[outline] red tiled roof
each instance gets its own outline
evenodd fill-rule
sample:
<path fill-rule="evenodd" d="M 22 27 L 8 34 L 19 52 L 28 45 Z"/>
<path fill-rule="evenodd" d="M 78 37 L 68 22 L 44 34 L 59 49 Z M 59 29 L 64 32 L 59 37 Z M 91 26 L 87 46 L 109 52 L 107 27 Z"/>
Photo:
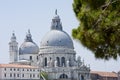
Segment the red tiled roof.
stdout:
<path fill-rule="evenodd" d="M 96 71 L 92 71 L 89 73 L 93 74 L 97 74 L 104 77 L 117 77 L 117 73 L 113 72 L 108 72 Z"/>
<path fill-rule="evenodd" d="M 38 67 L 28 65 L 24 65 L 16 64 L 0 64 L 0 68 L 36 68 Z"/>

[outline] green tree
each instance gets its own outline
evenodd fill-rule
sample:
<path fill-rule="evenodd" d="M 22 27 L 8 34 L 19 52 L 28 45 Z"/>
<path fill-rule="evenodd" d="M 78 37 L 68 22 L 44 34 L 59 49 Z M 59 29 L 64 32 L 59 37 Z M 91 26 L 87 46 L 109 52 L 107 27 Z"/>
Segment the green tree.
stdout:
<path fill-rule="evenodd" d="M 72 35 L 74 39 L 78 39 L 83 45 L 89 49 L 94 53 L 96 58 L 104 59 L 107 60 L 112 59 L 110 58 L 117 59 L 120 55 L 120 0 L 74 0 L 73 5 L 73 9 L 77 18 L 80 23 L 80 24 L 77 29 L 73 29 L 72 31 Z"/>
<path fill-rule="evenodd" d="M 40 74 L 40 78 L 41 76 L 43 80 L 48 80 L 48 74 L 46 72 L 42 71 Z"/>

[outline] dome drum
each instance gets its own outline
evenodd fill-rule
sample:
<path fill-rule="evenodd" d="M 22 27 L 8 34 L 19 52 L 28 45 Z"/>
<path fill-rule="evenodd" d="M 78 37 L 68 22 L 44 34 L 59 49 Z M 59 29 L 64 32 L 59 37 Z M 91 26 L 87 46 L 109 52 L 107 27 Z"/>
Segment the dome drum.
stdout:
<path fill-rule="evenodd" d="M 46 53 L 44 54 L 56 53 L 56 54 L 59 53 L 57 54 L 62 53 L 60 54 L 64 53 L 63 54 L 69 53 L 70 55 L 70 53 L 75 54 L 76 52 L 72 49 L 64 47 L 57 47 L 53 46 L 55 47 L 51 46 L 47 47 L 49 46 L 45 47 L 41 47 L 39 53 L 40 54 Z"/>

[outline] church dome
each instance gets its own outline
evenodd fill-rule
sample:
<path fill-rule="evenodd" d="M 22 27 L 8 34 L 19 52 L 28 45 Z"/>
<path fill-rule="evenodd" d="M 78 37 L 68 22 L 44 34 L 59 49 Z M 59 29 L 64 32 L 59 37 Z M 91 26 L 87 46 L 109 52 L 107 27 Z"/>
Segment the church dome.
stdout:
<path fill-rule="evenodd" d="M 19 50 L 19 54 L 38 54 L 39 50 L 39 47 L 35 44 L 37 43 L 34 43 L 31 37 L 30 31 L 28 31 L 28 35 L 27 33 L 26 38 L 22 45 L 20 46 Z"/>
<path fill-rule="evenodd" d="M 56 47 L 54 46 L 59 47 L 64 47 L 73 49 L 74 48 L 73 45 L 72 39 L 70 37 L 66 32 L 62 30 L 62 24 L 61 24 L 59 16 L 57 14 L 57 12 L 55 16 L 52 20 L 51 26 L 51 30 L 47 33 L 43 39 L 42 38 L 41 45 L 40 44 L 41 48 L 44 47 L 49 46 L 53 46 Z"/>
<path fill-rule="evenodd" d="M 73 43 L 71 39 L 67 33 L 63 31 L 57 30 L 52 30 L 48 32 L 43 39 L 42 38 L 41 45 L 40 44 L 41 48 L 43 46 L 58 46 L 58 47 L 62 46 L 68 48 L 73 48 Z"/>

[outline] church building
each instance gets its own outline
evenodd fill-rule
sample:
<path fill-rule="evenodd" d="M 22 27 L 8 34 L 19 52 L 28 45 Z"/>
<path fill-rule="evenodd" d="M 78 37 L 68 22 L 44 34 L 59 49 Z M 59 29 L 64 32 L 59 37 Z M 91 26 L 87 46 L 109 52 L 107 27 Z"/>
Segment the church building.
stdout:
<path fill-rule="evenodd" d="M 85 61 L 81 61 L 81 57 L 79 55 L 76 60 L 76 53 L 74 49 L 74 45 L 72 40 L 71 38 L 63 29 L 60 17 L 59 16 L 56 11 L 55 15 L 52 20 L 50 28 L 50 30 L 43 38 L 40 43 L 40 47 L 33 41 L 32 36 L 30 32 L 30 30 L 28 30 L 28 32 L 26 36 L 24 41 L 18 49 L 18 42 L 16 41 L 16 37 L 14 32 L 12 35 L 11 40 L 9 43 L 10 65 L 14 64 L 13 65 L 17 64 L 18 65 L 26 65 L 33 66 L 37 67 L 39 72 L 37 75 L 40 74 L 40 75 L 39 79 L 35 79 L 38 80 L 75 80 L 90 80 L 90 66 L 86 66 L 84 62 Z M 23 80 L 25 79 L 20 79 Z M 32 80 L 34 79 L 29 79 Z M 15 80 L 17 80 L 16 78 Z"/>

